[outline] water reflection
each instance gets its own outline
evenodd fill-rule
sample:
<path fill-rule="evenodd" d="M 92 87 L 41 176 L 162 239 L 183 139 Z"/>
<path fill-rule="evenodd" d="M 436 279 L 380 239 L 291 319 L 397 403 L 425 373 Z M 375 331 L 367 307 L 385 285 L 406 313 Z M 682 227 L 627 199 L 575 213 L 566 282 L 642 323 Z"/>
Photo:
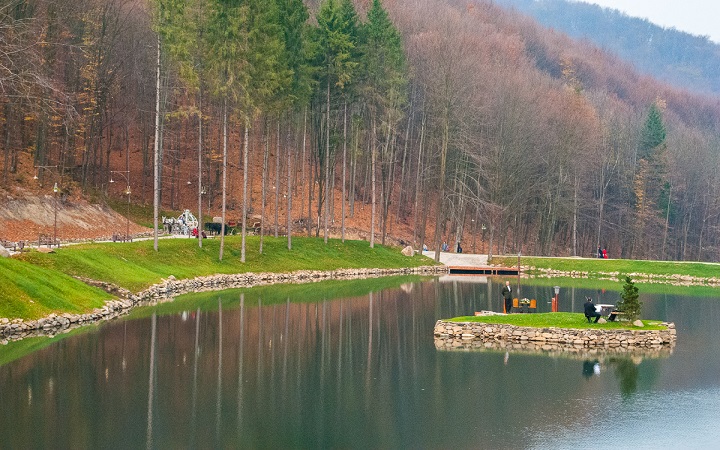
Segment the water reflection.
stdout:
<path fill-rule="evenodd" d="M 157 377 L 155 356 L 156 342 L 157 315 L 153 313 L 151 320 L 150 360 L 148 397 L 147 420 L 146 448 L 153 448 L 153 412 L 155 400 L 154 395 L 156 388 Z"/>
<path fill-rule="evenodd" d="M 613 367 L 616 375 L 620 383 L 620 391 L 622 395 L 627 396 L 636 392 L 639 374 L 639 363 L 637 364 L 632 358 L 611 358 L 609 361 L 609 365 Z"/>
<path fill-rule="evenodd" d="M 44 349 L 0 367 L 0 439 L 3 448 L 72 447 L 232 447 L 414 447 L 509 448 L 546 447 L 562 431 L 610 417 L 617 408 L 633 414 L 638 400 L 663 393 L 660 398 L 720 387 L 718 349 L 698 344 L 718 339 L 717 323 L 697 315 L 712 309 L 711 299 L 643 297 L 645 308 L 662 320 L 676 320 L 680 337 L 676 348 L 665 354 L 642 354 L 642 359 L 608 353 L 565 353 L 501 346 L 438 351 L 432 334 L 435 320 L 500 307 L 499 288 L 504 278 L 485 283 L 397 281 L 385 290 L 365 284 L 332 284 L 254 289 L 200 295 L 156 307 L 130 320 L 102 327 L 97 331 L 61 340 Z M 522 285 L 523 296 L 548 297 L 551 287 Z M 576 296 L 579 301 L 592 291 L 577 287 Z M 587 376 L 586 362 L 592 362 L 593 375 Z M 670 437 L 662 445 L 680 444 Z M 596 360 L 602 372 L 595 376 Z"/>
<path fill-rule="evenodd" d="M 583 367 L 582 372 L 583 376 L 587 379 L 591 378 L 594 375 L 600 375 L 600 363 L 598 359 L 593 360 L 587 360 L 583 361 Z"/>

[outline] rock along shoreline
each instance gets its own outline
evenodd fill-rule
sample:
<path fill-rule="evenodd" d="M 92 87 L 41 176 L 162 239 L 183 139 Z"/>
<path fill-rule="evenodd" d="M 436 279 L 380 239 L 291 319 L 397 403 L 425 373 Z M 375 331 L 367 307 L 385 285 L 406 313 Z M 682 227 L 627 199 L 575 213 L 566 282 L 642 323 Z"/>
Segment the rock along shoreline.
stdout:
<path fill-rule="evenodd" d="M 507 324 L 493 324 L 477 322 L 453 322 L 438 320 L 434 328 L 436 347 L 479 347 L 497 344 L 504 348 L 512 348 L 517 344 L 526 345 L 531 348 L 551 350 L 559 347 L 574 348 L 596 348 L 613 349 L 619 351 L 637 349 L 656 349 L 675 346 L 677 336 L 674 323 L 660 323 L 667 328 L 660 330 L 622 329 L 606 329 L 586 328 L 580 329 L 551 327 L 545 328 L 525 327 Z"/>
<path fill-rule="evenodd" d="M 111 320 L 126 314 L 135 307 L 170 301 L 178 295 L 194 292 L 200 292 L 288 283 L 309 283 L 330 280 L 344 280 L 374 278 L 403 275 L 432 275 L 446 274 L 448 270 L 447 266 L 425 266 L 413 268 L 383 269 L 339 269 L 332 271 L 316 271 L 304 270 L 287 273 L 266 273 L 222 274 L 179 280 L 172 276 L 136 294 L 109 283 L 86 279 L 81 279 L 85 283 L 102 289 L 118 298 L 106 302 L 104 306 L 89 313 L 81 314 L 54 314 L 35 320 L 12 319 L 0 318 L 0 344 L 5 345 L 10 341 L 16 341 L 29 337 L 42 336 L 53 337 L 58 334 L 86 325 Z"/>

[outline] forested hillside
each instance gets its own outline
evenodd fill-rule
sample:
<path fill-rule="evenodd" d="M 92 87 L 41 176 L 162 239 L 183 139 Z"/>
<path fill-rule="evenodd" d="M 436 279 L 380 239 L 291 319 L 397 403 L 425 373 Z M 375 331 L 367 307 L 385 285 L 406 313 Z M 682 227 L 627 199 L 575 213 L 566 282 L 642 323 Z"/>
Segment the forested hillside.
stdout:
<path fill-rule="evenodd" d="M 491 1 L 469 0 L 325 0 L 303 4 L 300 0 L 81 0 L 66 2 L 13 0 L 0 10 L 0 50 L 2 185 L 10 194 L 36 185 L 32 177 L 35 166 L 51 166 L 39 177 L 57 176 L 63 191 L 96 197 L 108 192 L 110 176 L 125 176 L 132 189 L 131 201 L 153 203 L 153 182 L 160 203 L 168 208 L 189 208 L 231 219 L 262 215 L 265 231 L 283 234 L 287 229 L 323 236 L 344 236 L 347 224 L 364 229 L 371 245 L 389 235 L 436 249 L 443 241 L 493 253 L 588 256 L 605 246 L 612 257 L 720 260 L 720 178 L 718 167 L 720 99 L 690 94 L 635 72 L 630 65 L 586 42 L 573 41 Z M 125 199 L 122 185 L 108 194 Z"/>
<path fill-rule="evenodd" d="M 696 36 L 671 28 L 667 29 L 653 24 L 646 19 L 631 17 L 617 10 L 581 2 L 562 0 L 495 0 L 496 4 L 512 7 L 531 16 L 544 25 L 579 39 L 588 39 L 600 47 L 608 50 L 631 62 L 641 71 L 678 86 L 699 92 L 720 94 L 720 45 L 711 41 L 705 36 Z"/>

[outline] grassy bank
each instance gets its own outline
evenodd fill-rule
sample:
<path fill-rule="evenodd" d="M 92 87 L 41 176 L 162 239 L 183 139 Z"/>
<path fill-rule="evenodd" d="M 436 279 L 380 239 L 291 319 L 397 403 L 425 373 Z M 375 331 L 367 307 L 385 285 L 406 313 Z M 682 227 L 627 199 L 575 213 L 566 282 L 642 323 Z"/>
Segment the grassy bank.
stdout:
<path fill-rule="evenodd" d="M 263 254 L 259 254 L 259 237 L 251 236 L 247 238 L 246 263 L 240 263 L 241 240 L 240 236 L 228 236 L 225 240 L 224 261 L 218 261 L 219 239 L 206 239 L 200 249 L 195 239 L 165 239 L 160 241 L 158 253 L 154 251 L 152 240 L 129 243 L 98 243 L 64 247 L 53 253 L 28 252 L 11 259 L 0 258 L 0 317 L 34 319 L 55 313 L 87 311 L 100 306 L 110 297 L 101 290 L 89 287 L 71 277 L 82 277 L 109 282 L 135 292 L 139 291 L 172 275 L 180 279 L 207 275 L 255 272 L 290 272 L 300 270 L 318 270 L 327 271 L 342 268 L 391 268 L 414 267 L 435 264 L 431 259 L 418 255 L 410 258 L 402 255 L 400 249 L 378 246 L 370 250 L 368 242 L 331 240 L 325 245 L 322 239 L 308 238 L 293 238 L 293 250 L 287 250 L 287 238 L 264 238 Z"/>
<path fill-rule="evenodd" d="M 559 312 L 554 313 L 513 314 L 507 315 L 477 316 L 464 316 L 452 318 L 447 320 L 453 322 L 473 322 L 499 324 L 507 324 L 526 327 L 543 328 L 547 328 L 551 327 L 581 329 L 589 328 L 598 329 L 636 329 L 653 330 L 666 329 L 663 327 L 659 326 L 660 321 L 643 320 L 644 328 L 638 328 L 627 322 L 608 322 L 604 324 L 589 323 L 583 313 L 573 313 Z"/>
<path fill-rule="evenodd" d="M 662 261 L 611 259 L 585 258 L 555 258 L 529 257 L 521 256 L 520 265 L 540 269 L 551 269 L 566 272 L 587 272 L 589 276 L 606 276 L 610 274 L 615 275 L 622 280 L 626 274 L 643 274 L 664 276 L 683 275 L 701 278 L 711 278 L 720 276 L 720 264 L 716 263 Z M 496 257 L 492 259 L 493 264 L 511 267 L 517 267 L 518 256 Z M 534 273 L 531 269 L 528 273 Z"/>

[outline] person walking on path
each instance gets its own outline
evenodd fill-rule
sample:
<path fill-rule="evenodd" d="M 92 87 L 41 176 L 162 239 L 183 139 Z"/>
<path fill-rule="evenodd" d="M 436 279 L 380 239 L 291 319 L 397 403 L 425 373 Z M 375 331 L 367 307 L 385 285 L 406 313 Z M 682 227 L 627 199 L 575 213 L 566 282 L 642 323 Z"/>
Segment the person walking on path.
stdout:
<path fill-rule="evenodd" d="M 502 288 L 501 294 L 504 299 L 505 313 L 510 315 L 512 308 L 512 293 L 510 283 L 510 281 L 506 281 L 505 287 Z"/>

